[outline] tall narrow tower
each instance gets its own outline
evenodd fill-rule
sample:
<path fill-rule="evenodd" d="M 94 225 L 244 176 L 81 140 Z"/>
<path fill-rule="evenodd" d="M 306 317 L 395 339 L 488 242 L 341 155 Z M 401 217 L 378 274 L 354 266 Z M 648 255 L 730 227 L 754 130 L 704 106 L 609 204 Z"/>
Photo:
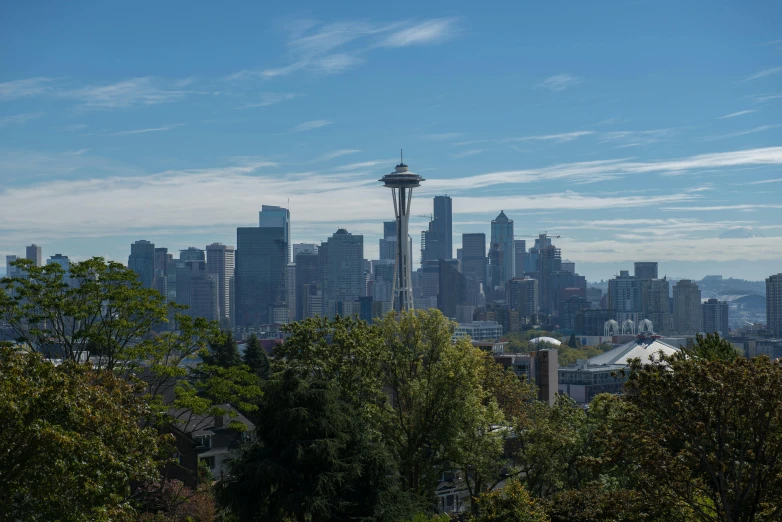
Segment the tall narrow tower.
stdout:
<path fill-rule="evenodd" d="M 420 182 L 425 181 L 421 176 L 408 171 L 408 166 L 404 164 L 401 157 L 400 162 L 396 167 L 395 171 L 382 177 L 379 181 L 383 182 L 385 187 L 391 188 L 396 220 L 396 247 L 394 288 L 392 298 L 392 308 L 397 311 L 413 309 L 413 295 L 411 269 L 412 265 L 412 254 L 408 237 L 408 225 L 413 188 L 420 186 Z"/>

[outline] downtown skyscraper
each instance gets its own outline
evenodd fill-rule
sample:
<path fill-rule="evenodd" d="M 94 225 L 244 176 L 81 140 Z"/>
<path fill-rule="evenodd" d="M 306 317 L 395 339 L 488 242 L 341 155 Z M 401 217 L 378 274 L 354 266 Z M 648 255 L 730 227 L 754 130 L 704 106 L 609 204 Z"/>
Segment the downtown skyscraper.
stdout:
<path fill-rule="evenodd" d="M 358 302 L 359 297 L 364 296 L 366 285 L 363 258 L 363 235 L 354 235 L 343 229 L 338 229 L 326 242 L 321 244 L 319 253 L 321 257 L 323 270 L 322 275 L 323 303 L 324 307 L 323 314 L 332 317 L 339 315 L 351 315 L 352 311 L 348 313 L 348 309 Z"/>
<path fill-rule="evenodd" d="M 277 301 L 284 301 L 284 284 L 289 248 L 286 239 L 286 229 L 282 227 L 238 227 L 237 232 L 237 246 L 235 258 L 235 298 L 236 316 L 234 320 L 236 325 L 246 327 L 269 324 L 271 320 L 271 308 Z"/>
<path fill-rule="evenodd" d="M 782 273 L 778 274 L 769 276 L 765 281 L 766 285 L 766 302 L 767 324 L 767 332 L 769 336 L 782 337 Z"/>
<path fill-rule="evenodd" d="M 491 222 L 491 248 L 498 248 L 502 253 L 502 272 L 491 270 L 495 276 L 491 283 L 495 286 L 504 286 L 507 281 L 514 277 L 515 271 L 514 225 L 514 222 L 505 215 L 504 211 L 501 211 L 499 215 Z"/>
<path fill-rule="evenodd" d="M 152 288 L 154 283 L 155 269 L 155 245 L 149 241 L 143 240 L 139 240 L 131 245 L 131 253 L 128 259 L 128 267 L 137 274 L 142 285 L 146 288 Z"/>
<path fill-rule="evenodd" d="M 232 325 L 233 297 L 233 290 L 235 271 L 235 251 L 233 246 L 229 246 L 218 243 L 214 243 L 206 246 L 207 273 L 215 276 L 218 283 L 218 294 L 220 322 L 227 326 Z"/>

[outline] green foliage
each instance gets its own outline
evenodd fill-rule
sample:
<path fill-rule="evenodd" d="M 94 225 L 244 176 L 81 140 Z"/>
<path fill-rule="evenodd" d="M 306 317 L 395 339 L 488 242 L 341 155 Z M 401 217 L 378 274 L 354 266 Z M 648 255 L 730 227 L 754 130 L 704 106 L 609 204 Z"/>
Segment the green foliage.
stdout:
<path fill-rule="evenodd" d="M 708 333 L 705 337 L 700 334 L 696 334 L 696 340 L 693 346 L 685 348 L 681 351 L 685 356 L 708 360 L 731 360 L 742 355 L 729 341 L 720 337 L 718 333 Z"/>
<path fill-rule="evenodd" d="M 255 334 L 252 334 L 247 341 L 243 358 L 244 364 L 248 366 L 250 370 L 261 378 L 265 380 L 269 378 L 270 368 L 270 364 L 268 356 L 262 347 L 260 341 Z"/>
<path fill-rule="evenodd" d="M 539 502 L 533 499 L 518 480 L 509 480 L 504 488 L 482 494 L 476 503 L 480 514 L 470 519 L 476 522 L 546 522 L 550 520 Z"/>
<path fill-rule="evenodd" d="M 568 347 L 576 349 L 579 346 L 574 332 L 570 337 L 568 343 L 567 342 Z"/>
<path fill-rule="evenodd" d="M 59 264 L 53 264 L 37 267 L 29 260 L 19 260 L 13 263 L 23 272 L 20 277 L 0 279 L 0 320 L 5 321 L 14 332 L 17 342 L 27 345 L 33 351 L 45 353 L 67 360 L 78 360 L 86 352 L 100 355 L 99 368 L 113 369 L 132 362 L 131 355 L 138 356 L 144 352 L 140 349 L 152 343 L 149 334 L 156 326 L 166 323 L 169 312 L 177 308 L 155 290 L 143 288 L 135 273 L 121 264 L 97 257 L 84 261 L 71 264 L 69 269 L 70 283 L 65 280 L 65 272 Z"/>
<path fill-rule="evenodd" d="M 4 520 L 116 520 L 132 514 L 130 483 L 155 481 L 157 477 L 156 459 L 161 440 L 156 431 L 140 427 L 138 421 L 149 414 L 148 408 L 140 398 L 139 389 L 117 377 L 113 372 L 96 370 L 69 361 L 57 366 L 44 360 L 37 354 L 15 352 L 4 347 L 0 351 L 0 434 L 4 442 L 0 454 L 0 495 Z"/>
<path fill-rule="evenodd" d="M 260 413 L 264 421 L 257 429 L 258 440 L 231 467 L 231 479 L 220 484 L 219 496 L 223 502 L 230 505 L 237 516 L 244 521 L 282 521 L 287 519 L 315 521 L 361 519 L 374 515 L 392 471 L 389 460 L 382 447 L 371 443 L 367 433 L 362 428 L 361 416 L 356 413 L 348 402 L 340 400 L 340 391 L 334 383 L 306 378 L 298 370 L 289 368 L 277 374 L 267 383 Z"/>
<path fill-rule="evenodd" d="M 238 348 L 231 332 L 229 331 L 223 331 L 209 343 L 209 349 L 201 351 L 201 356 L 203 361 L 206 365 L 224 368 L 229 368 L 241 365 L 242 361 Z"/>
<path fill-rule="evenodd" d="M 528 421 L 519 428 L 515 441 L 514 460 L 521 472 L 521 477 L 527 490 L 533 494 L 540 497 L 551 494 L 568 486 L 575 472 L 577 460 L 583 450 L 583 432 L 586 421 L 586 413 L 572 399 L 564 395 L 558 395 L 553 408 L 540 401 L 532 404 Z"/>
<path fill-rule="evenodd" d="M 403 312 L 400 316 L 389 314 L 378 323 L 384 345 L 380 358 L 384 386 L 392 400 L 386 407 L 381 429 L 384 437 L 398 463 L 404 488 L 417 495 L 432 496 L 440 472 L 449 470 L 449 449 L 458 445 L 461 432 L 460 420 L 479 411 L 482 395 L 479 381 L 480 353 L 466 338 L 452 343 L 451 336 L 454 326 L 437 310 Z"/>
<path fill-rule="evenodd" d="M 782 515 L 782 415 L 782 366 L 765 358 L 689 358 L 674 356 L 643 366 L 636 362 L 626 387 L 627 413 L 622 419 L 624 448 L 638 473 L 638 487 L 645 494 L 656 496 L 660 502 L 673 506 L 686 506 L 698 519 L 735 521 L 776 520 Z"/>
<path fill-rule="evenodd" d="M 404 522 L 451 522 L 451 517 L 445 514 L 433 515 L 427 515 L 419 513 L 412 518 Z"/>

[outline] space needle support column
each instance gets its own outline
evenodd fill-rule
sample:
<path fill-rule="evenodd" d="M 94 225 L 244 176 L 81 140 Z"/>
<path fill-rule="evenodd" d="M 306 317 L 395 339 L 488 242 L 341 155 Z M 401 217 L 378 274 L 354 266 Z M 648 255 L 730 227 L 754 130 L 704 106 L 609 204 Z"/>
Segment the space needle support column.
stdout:
<path fill-rule="evenodd" d="M 418 187 L 424 179 L 417 175 L 408 171 L 408 166 L 401 162 L 396 166 L 395 171 L 385 176 L 379 180 L 387 187 L 392 189 L 396 225 L 396 247 L 394 287 L 392 297 L 392 306 L 395 311 L 413 310 L 412 273 L 410 245 L 408 239 L 408 226 L 413 188 Z"/>

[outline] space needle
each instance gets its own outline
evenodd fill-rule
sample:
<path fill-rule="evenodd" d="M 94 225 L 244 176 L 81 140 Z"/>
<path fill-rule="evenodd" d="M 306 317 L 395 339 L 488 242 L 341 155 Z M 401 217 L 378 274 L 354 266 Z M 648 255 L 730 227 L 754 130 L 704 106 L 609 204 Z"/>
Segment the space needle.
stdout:
<path fill-rule="evenodd" d="M 413 310 L 413 295 L 411 269 L 412 265 L 412 254 L 410 244 L 408 240 L 408 225 L 413 188 L 420 186 L 420 182 L 425 181 L 421 176 L 408 171 L 408 166 L 404 164 L 402 155 L 400 150 L 400 164 L 396 165 L 394 171 L 382 177 L 379 181 L 384 183 L 384 186 L 392 189 L 392 195 L 396 220 L 396 240 L 395 273 L 392 297 L 392 308 L 397 311 Z"/>

